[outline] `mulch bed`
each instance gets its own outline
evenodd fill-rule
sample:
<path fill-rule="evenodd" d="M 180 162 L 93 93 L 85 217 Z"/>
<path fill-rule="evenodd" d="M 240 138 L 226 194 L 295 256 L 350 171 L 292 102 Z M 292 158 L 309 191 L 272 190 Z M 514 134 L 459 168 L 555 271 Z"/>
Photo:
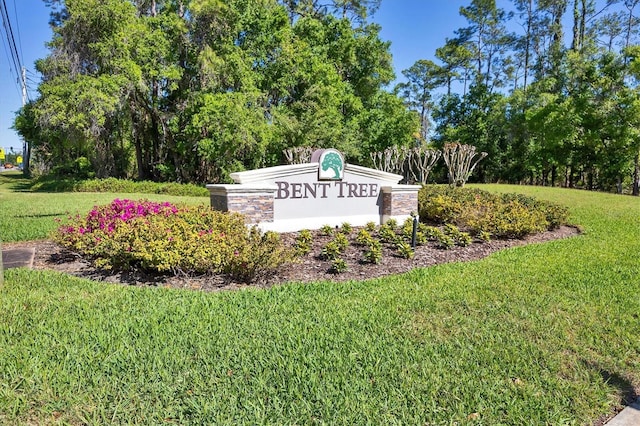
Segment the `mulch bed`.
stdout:
<path fill-rule="evenodd" d="M 363 263 L 362 248 L 352 242 L 341 257 L 348 263 L 348 271 L 338 274 L 329 272 L 331 262 L 318 258 L 322 248 L 333 237 L 323 236 L 318 232 L 314 232 L 313 247 L 310 253 L 300 258 L 298 262 L 286 266 L 250 284 L 235 282 L 222 275 L 212 275 L 196 276 L 184 274 L 169 275 L 151 274 L 140 271 L 112 272 L 97 269 L 79 256 L 64 249 L 53 242 L 46 240 L 15 243 L 3 243 L 2 248 L 35 248 L 34 269 L 53 270 L 93 280 L 129 285 L 163 287 L 211 291 L 237 289 L 251 287 L 266 287 L 285 282 L 309 282 L 323 280 L 337 281 L 362 280 L 403 273 L 413 269 L 451 262 L 470 261 L 483 258 L 499 250 L 511 247 L 569 237 L 579 234 L 577 227 L 563 226 L 555 230 L 530 236 L 520 240 L 495 240 L 484 242 L 474 241 L 469 247 L 457 247 L 447 250 L 439 248 L 432 244 L 417 247 L 413 259 L 405 259 L 398 256 L 392 248 L 384 246 L 382 263 L 378 264 Z M 286 243 L 292 244 L 295 239 L 296 233 L 289 233 L 282 236 Z M 353 230 L 352 237 L 356 236 L 357 230 Z"/>

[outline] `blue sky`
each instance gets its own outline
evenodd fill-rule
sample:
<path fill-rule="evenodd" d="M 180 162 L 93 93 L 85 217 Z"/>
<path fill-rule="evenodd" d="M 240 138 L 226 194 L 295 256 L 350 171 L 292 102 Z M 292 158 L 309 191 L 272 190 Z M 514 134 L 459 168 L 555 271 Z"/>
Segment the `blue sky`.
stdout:
<path fill-rule="evenodd" d="M 466 25 L 466 21 L 459 14 L 460 7 L 470 4 L 470 0 L 382 0 L 381 7 L 372 20 L 382 26 L 381 36 L 383 40 L 390 41 L 396 75 L 401 77 L 401 71 L 408 68 L 419 59 L 432 59 L 436 49 L 444 44 L 446 38 L 453 36 L 455 30 Z M 21 59 L 28 72 L 31 99 L 37 96 L 36 90 L 38 78 L 35 72 L 34 61 L 47 55 L 46 42 L 51 39 L 51 30 L 48 25 L 49 13 L 42 0 L 6 0 L 7 5 L 17 43 L 21 52 Z M 11 146 L 16 151 L 21 150 L 22 142 L 16 133 L 10 129 L 16 112 L 22 106 L 22 96 L 16 73 L 11 69 L 4 29 L 0 28 L 1 37 L 4 41 L 0 51 L 0 146 L 8 152 Z M 498 5 L 506 9 L 511 9 L 509 0 L 498 0 Z M 598 0 L 599 4 L 605 0 Z"/>

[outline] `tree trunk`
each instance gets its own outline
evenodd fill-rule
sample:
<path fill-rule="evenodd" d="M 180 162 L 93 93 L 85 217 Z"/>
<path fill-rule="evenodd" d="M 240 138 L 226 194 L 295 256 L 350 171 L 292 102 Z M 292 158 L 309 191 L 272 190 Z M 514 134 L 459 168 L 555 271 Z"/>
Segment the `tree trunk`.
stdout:
<path fill-rule="evenodd" d="M 580 40 L 579 36 L 580 32 L 579 25 L 580 16 L 579 11 L 579 5 L 578 7 L 579 0 L 574 0 L 573 11 L 573 25 L 572 30 L 573 34 L 571 48 L 574 52 L 575 51 L 579 50 L 580 46 Z"/>

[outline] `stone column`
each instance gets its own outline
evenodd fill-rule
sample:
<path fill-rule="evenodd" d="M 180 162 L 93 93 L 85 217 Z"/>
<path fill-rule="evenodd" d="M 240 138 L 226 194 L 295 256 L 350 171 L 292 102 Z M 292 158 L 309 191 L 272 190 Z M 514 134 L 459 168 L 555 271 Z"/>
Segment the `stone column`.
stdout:
<path fill-rule="evenodd" d="M 382 211 L 381 218 L 382 224 L 392 218 L 401 223 L 413 214 L 418 214 L 418 193 L 421 187 L 416 185 L 394 185 L 392 186 L 384 186 L 381 188 L 382 194 Z"/>
<path fill-rule="evenodd" d="M 215 210 L 242 213 L 247 219 L 248 223 L 253 224 L 274 221 L 274 202 L 277 186 L 264 184 L 265 185 L 234 184 L 226 185 L 221 184 L 217 185 L 207 185 L 210 195 L 211 206 Z"/>

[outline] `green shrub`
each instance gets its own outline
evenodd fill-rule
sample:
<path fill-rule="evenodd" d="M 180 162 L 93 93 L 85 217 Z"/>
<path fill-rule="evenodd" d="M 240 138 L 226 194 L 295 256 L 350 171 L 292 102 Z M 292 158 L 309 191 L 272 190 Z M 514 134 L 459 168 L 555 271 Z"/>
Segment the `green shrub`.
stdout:
<path fill-rule="evenodd" d="M 303 255 L 308 254 L 311 250 L 312 246 L 313 236 L 310 230 L 301 230 L 296 237 L 294 247 L 297 255 Z"/>
<path fill-rule="evenodd" d="M 337 258 L 332 261 L 332 263 L 329 272 L 337 274 L 340 273 L 346 272 L 348 268 L 347 264 L 345 260 L 341 258 Z"/>
<path fill-rule="evenodd" d="M 521 238 L 527 235 L 554 228 L 567 223 L 568 211 L 565 207 L 556 204 L 538 200 L 532 197 L 516 194 L 505 194 L 499 195 L 473 188 L 451 188 L 447 186 L 428 185 L 423 187 L 419 194 L 419 212 L 421 220 L 438 223 L 449 223 L 466 228 L 476 234 L 487 232 L 498 238 Z"/>
<path fill-rule="evenodd" d="M 455 246 L 455 242 L 453 238 L 443 233 L 442 233 L 438 239 L 437 241 L 440 248 L 446 249 L 450 249 Z"/>
<path fill-rule="evenodd" d="M 429 226 L 422 224 L 421 223 L 419 228 L 421 233 L 425 236 L 426 239 L 430 241 L 438 241 L 441 237 L 443 235 L 442 231 L 438 228 L 433 226 Z"/>
<path fill-rule="evenodd" d="M 262 278 L 284 264 L 291 261 L 293 257 L 291 251 L 285 248 L 281 241 L 279 234 L 271 231 L 262 234 L 257 227 L 251 227 L 239 249 L 234 252 L 233 256 L 223 263 L 224 267 L 223 272 L 236 280 L 244 282 L 252 282 L 258 278 Z"/>
<path fill-rule="evenodd" d="M 320 234 L 324 236 L 329 236 L 333 235 L 334 229 L 334 228 L 329 225 L 323 225 L 320 229 Z"/>
<path fill-rule="evenodd" d="M 334 238 L 333 240 L 339 248 L 340 251 L 343 252 L 345 251 L 349 244 L 349 241 L 345 234 L 341 233 L 337 233 Z"/>
<path fill-rule="evenodd" d="M 339 257 L 342 252 L 339 244 L 334 240 L 332 240 L 323 247 L 321 251 L 321 257 L 326 260 L 334 260 Z"/>
<path fill-rule="evenodd" d="M 395 232 L 392 227 L 387 224 L 389 223 L 385 223 L 378 228 L 378 235 L 380 239 L 384 242 L 389 243 L 393 243 L 397 240 L 397 236 Z"/>
<path fill-rule="evenodd" d="M 371 221 L 365 224 L 365 228 L 368 232 L 372 233 L 376 231 L 377 225 L 375 222 Z"/>
<path fill-rule="evenodd" d="M 396 243 L 396 249 L 400 257 L 407 259 L 410 259 L 414 257 L 414 252 L 410 244 L 406 243 L 408 242 L 401 241 L 401 242 Z"/>
<path fill-rule="evenodd" d="M 53 175 L 46 175 L 34 180 L 30 187 L 34 191 L 40 191 L 61 192 L 65 191 L 78 192 L 100 192 L 162 194 L 178 196 L 208 196 L 209 192 L 205 187 L 192 184 L 181 184 L 173 182 L 160 183 L 148 181 L 137 181 L 113 178 L 97 179 L 79 179 L 77 175 L 63 178 Z"/>
<path fill-rule="evenodd" d="M 480 241 L 483 242 L 487 242 L 491 241 L 491 235 L 489 232 L 485 231 L 480 231 L 477 236 Z"/>
<path fill-rule="evenodd" d="M 382 246 L 379 240 L 372 240 L 365 250 L 363 254 L 364 260 L 369 263 L 378 264 L 382 261 Z"/>
<path fill-rule="evenodd" d="M 470 245 L 472 243 L 472 239 L 469 233 L 460 231 L 459 228 L 452 224 L 446 224 L 443 230 L 444 234 L 452 238 L 456 245 L 465 247 Z"/>
<path fill-rule="evenodd" d="M 364 246 L 365 245 L 369 245 L 373 240 L 373 238 L 369 231 L 363 228 L 364 229 L 360 229 L 356 237 L 356 243 Z"/>
<path fill-rule="evenodd" d="M 351 224 L 347 222 L 344 222 L 341 226 L 340 232 L 345 235 L 350 235 L 353 230 L 353 228 Z"/>
<path fill-rule="evenodd" d="M 396 219 L 390 218 L 385 223 L 385 225 L 389 227 L 390 229 L 394 230 L 398 227 L 398 223 Z"/>
<path fill-rule="evenodd" d="M 466 212 L 463 217 L 465 224 L 475 231 L 485 231 L 498 238 L 521 238 L 527 235 L 542 232 L 549 228 L 549 223 L 546 218 L 544 212 L 528 208 L 519 202 L 514 200 L 506 204 L 500 204 L 489 210 L 477 214 L 478 210 Z"/>
<path fill-rule="evenodd" d="M 226 273 L 236 278 L 247 280 L 252 279 L 264 272 L 270 271 L 291 260 L 291 252 L 285 249 L 277 234 L 261 234 L 256 227 L 249 229 L 245 226 L 243 216 L 215 211 L 205 206 L 195 206 L 173 205 L 169 203 L 156 203 L 144 200 L 137 201 L 116 199 L 110 205 L 94 207 L 85 217 L 77 216 L 58 228 L 53 237 L 58 243 L 90 260 L 99 268 L 120 270 L 139 269 L 153 272 Z"/>

